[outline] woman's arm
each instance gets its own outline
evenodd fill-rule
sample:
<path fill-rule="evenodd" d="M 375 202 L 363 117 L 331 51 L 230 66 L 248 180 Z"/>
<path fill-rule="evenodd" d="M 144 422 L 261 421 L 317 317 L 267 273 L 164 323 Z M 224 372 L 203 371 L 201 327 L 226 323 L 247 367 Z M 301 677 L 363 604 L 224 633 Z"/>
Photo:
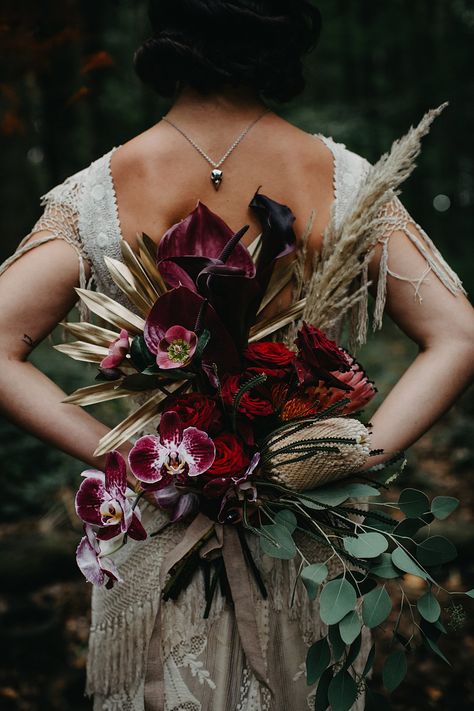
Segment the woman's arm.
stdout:
<path fill-rule="evenodd" d="M 389 316 L 419 347 L 418 355 L 385 399 L 371 419 L 373 425 L 372 448 L 383 448 L 387 453 L 407 449 L 436 422 L 470 383 L 474 370 L 474 311 L 464 294 L 453 295 L 431 271 L 422 284 L 420 290 L 422 302 L 416 296 L 412 284 L 388 274 L 386 310 Z M 389 237 L 389 270 L 405 277 L 416 279 L 426 270 L 426 261 L 402 231 L 396 231 Z M 370 265 L 369 276 L 375 288 L 379 272 L 381 249 L 378 245 Z M 416 234 L 420 234 L 414 225 L 409 227 Z M 370 466 L 377 461 L 372 458 Z"/>
<path fill-rule="evenodd" d="M 68 313 L 77 299 L 74 289 L 79 284 L 77 255 L 72 246 L 61 239 L 55 239 L 28 252 L 10 266 L 0 277 L 0 359 L 0 408 L 8 419 L 52 445 L 96 468 L 103 468 L 105 457 L 93 457 L 100 438 L 110 430 L 80 407 L 63 403 L 65 393 L 46 376 L 27 360 L 33 346 L 41 342 Z M 120 450 L 125 457 L 131 445 L 123 445 Z M 48 233 L 35 233 L 35 239 Z M 133 485 L 134 480 L 131 474 L 128 478 Z"/>

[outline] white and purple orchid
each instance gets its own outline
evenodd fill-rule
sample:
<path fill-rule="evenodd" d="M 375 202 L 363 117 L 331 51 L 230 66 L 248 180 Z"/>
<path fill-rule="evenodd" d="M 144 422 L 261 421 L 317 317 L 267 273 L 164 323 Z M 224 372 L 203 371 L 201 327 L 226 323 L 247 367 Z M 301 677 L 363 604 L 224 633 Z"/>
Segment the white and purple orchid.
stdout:
<path fill-rule="evenodd" d="M 84 528 L 85 535 L 81 540 L 77 548 L 76 555 L 76 560 L 79 568 L 85 577 L 87 581 L 97 586 L 101 586 L 105 584 L 109 588 L 113 586 L 114 582 L 122 580 L 114 563 L 101 549 L 101 543 L 98 539 L 92 525 L 86 524 Z"/>
<path fill-rule="evenodd" d="M 114 450 L 107 455 L 105 473 L 94 469 L 83 471 L 84 479 L 76 495 L 75 504 L 77 513 L 83 522 L 99 527 L 98 538 L 104 540 L 110 539 L 126 532 L 132 539 L 143 540 L 148 536 L 140 521 L 140 512 L 138 508 L 134 509 L 131 500 L 137 494 L 127 487 L 126 463 L 120 453 Z"/>
<path fill-rule="evenodd" d="M 114 369 L 121 365 L 121 364 L 125 359 L 129 351 L 129 335 L 127 329 L 121 329 L 119 336 L 109 345 L 108 354 L 100 363 L 100 369 Z"/>
<path fill-rule="evenodd" d="M 159 367 L 163 369 L 180 368 L 187 366 L 191 362 L 197 346 L 197 334 L 179 325 L 175 325 L 167 329 L 163 337 L 159 342 L 156 357 L 156 361 Z"/>
<path fill-rule="evenodd" d="M 176 411 L 171 410 L 162 414 L 158 430 L 158 436 L 146 435 L 137 440 L 129 455 L 129 464 L 134 475 L 142 484 L 143 488 L 154 489 L 162 489 L 176 482 L 183 481 L 188 477 L 196 477 L 206 471 L 213 463 L 215 456 L 215 446 L 213 440 L 203 431 L 191 426 L 183 429 L 181 419 Z"/>

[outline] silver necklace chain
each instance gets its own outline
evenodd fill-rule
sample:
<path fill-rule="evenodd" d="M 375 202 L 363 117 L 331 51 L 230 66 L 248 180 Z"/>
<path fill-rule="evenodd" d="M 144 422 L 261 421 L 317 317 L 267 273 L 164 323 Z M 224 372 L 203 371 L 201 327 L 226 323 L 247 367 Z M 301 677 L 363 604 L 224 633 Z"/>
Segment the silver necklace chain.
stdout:
<path fill-rule="evenodd" d="M 175 123 L 165 116 L 161 118 L 175 128 L 199 153 L 213 168 L 218 169 L 241 142 L 258 121 L 265 115 L 271 111 L 268 108 L 249 125 L 242 132 L 235 140 L 224 154 L 220 160 L 216 162 L 189 136 L 178 126 Z"/>

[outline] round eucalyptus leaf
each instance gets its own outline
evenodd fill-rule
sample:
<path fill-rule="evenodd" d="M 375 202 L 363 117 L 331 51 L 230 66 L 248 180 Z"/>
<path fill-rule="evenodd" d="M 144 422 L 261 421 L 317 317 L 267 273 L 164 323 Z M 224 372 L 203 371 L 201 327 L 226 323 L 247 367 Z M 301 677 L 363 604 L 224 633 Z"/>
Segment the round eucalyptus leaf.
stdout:
<path fill-rule="evenodd" d="M 453 543 L 446 538 L 441 536 L 433 536 L 426 539 L 417 546 L 417 558 L 422 565 L 430 566 L 439 565 L 449 562 L 457 557 L 457 551 Z"/>
<path fill-rule="evenodd" d="M 399 498 L 398 504 L 403 513 L 408 517 L 413 517 L 415 518 L 430 511 L 430 505 L 427 495 L 417 489 L 407 488 L 402 491 Z"/>
<path fill-rule="evenodd" d="M 315 684 L 329 665 L 331 660 L 331 653 L 326 636 L 316 642 L 309 648 L 306 659 L 307 683 L 309 685 Z"/>
<path fill-rule="evenodd" d="M 357 558 L 375 558 L 388 549 L 388 542 L 386 538 L 383 534 L 375 532 L 360 533 L 356 538 L 350 537 L 343 538 L 344 547 L 349 554 Z"/>
<path fill-rule="evenodd" d="M 459 501 L 457 498 L 448 496 L 438 496 L 433 499 L 431 506 L 431 511 L 435 517 L 440 520 L 446 519 L 453 511 L 457 509 L 459 505 Z"/>
<path fill-rule="evenodd" d="M 438 601 L 431 591 L 429 591 L 417 600 L 417 609 L 422 617 L 429 622 L 433 623 L 437 621 L 441 613 L 440 605 Z"/>
<path fill-rule="evenodd" d="M 400 577 L 401 573 L 393 566 L 391 554 L 383 552 L 373 563 L 370 570 L 371 575 L 375 575 L 382 578 L 389 579 Z"/>
<path fill-rule="evenodd" d="M 328 694 L 329 685 L 333 677 L 333 667 L 328 667 L 323 673 L 319 681 L 316 691 L 314 711 L 326 711 L 329 705 Z"/>
<path fill-rule="evenodd" d="M 472 598 L 474 598 L 474 588 L 470 590 L 465 593 L 468 596 Z"/>
<path fill-rule="evenodd" d="M 382 674 L 384 686 L 390 694 L 392 692 L 398 687 L 405 677 L 407 670 L 407 662 L 405 653 L 402 651 L 395 651 L 389 655 L 385 661 Z"/>
<path fill-rule="evenodd" d="M 275 524 L 261 526 L 264 532 L 272 537 L 274 541 L 274 543 L 263 536 L 260 537 L 260 544 L 263 552 L 272 557 L 279 559 L 288 560 L 293 558 L 296 554 L 296 546 L 293 540 L 290 532 L 286 526 Z"/>
<path fill-rule="evenodd" d="M 297 520 L 294 512 L 288 509 L 284 509 L 279 511 L 274 517 L 276 523 L 280 525 L 284 526 L 292 533 L 294 532 L 297 526 Z"/>
<path fill-rule="evenodd" d="M 351 645 L 358 636 L 361 629 L 361 622 L 357 613 L 353 610 L 346 615 L 339 623 L 339 630 L 341 638 L 346 645 Z"/>
<path fill-rule="evenodd" d="M 373 644 L 370 650 L 362 673 L 362 677 L 366 677 L 368 675 L 372 668 L 374 663 L 375 658 L 376 650 L 375 644 Z"/>
<path fill-rule="evenodd" d="M 393 536 L 398 536 L 412 538 L 416 535 L 418 531 L 426 525 L 426 522 L 421 518 L 406 518 L 399 522 L 393 531 Z"/>
<path fill-rule="evenodd" d="M 315 563 L 304 568 L 301 574 L 301 578 L 306 588 L 308 595 L 311 600 L 315 600 L 320 584 L 328 577 L 328 567 L 323 563 Z"/>
<path fill-rule="evenodd" d="M 357 685 L 355 681 L 348 671 L 342 669 L 334 676 L 329 685 L 328 692 L 328 698 L 332 711 L 349 711 L 352 707 L 357 697 Z"/>
<path fill-rule="evenodd" d="M 387 619 L 392 609 L 392 600 L 384 587 L 377 587 L 366 595 L 364 596 L 362 608 L 362 615 L 364 623 L 368 628 L 373 628 L 379 625 Z"/>
<path fill-rule="evenodd" d="M 344 577 L 340 579 L 332 580 L 325 584 L 322 590 L 320 598 L 320 614 L 322 621 L 329 625 L 335 624 L 341 621 L 344 616 L 349 612 L 354 609 L 357 599 L 355 589 Z"/>
<path fill-rule="evenodd" d="M 428 573 L 423 570 L 403 549 L 397 547 L 391 554 L 393 564 L 402 571 L 408 573 L 418 576 L 424 579 L 431 579 Z"/>

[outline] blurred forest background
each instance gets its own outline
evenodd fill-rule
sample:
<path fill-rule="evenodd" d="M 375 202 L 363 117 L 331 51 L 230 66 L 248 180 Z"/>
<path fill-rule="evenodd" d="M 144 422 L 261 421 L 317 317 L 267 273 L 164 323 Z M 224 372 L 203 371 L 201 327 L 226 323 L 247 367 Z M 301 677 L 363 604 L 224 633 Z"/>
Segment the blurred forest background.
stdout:
<path fill-rule="evenodd" d="M 277 109 L 282 115 L 308 131 L 328 134 L 373 161 L 430 108 L 448 100 L 451 105 L 436 122 L 424 145 L 418 168 L 405 186 L 402 199 L 417 221 L 424 226 L 471 291 L 474 284 L 472 237 L 474 222 L 474 3 L 470 0 L 319 0 L 324 22 L 321 44 L 307 62 L 308 87 L 303 97 Z M 159 120 L 167 106 L 139 84 L 132 69 L 133 52 L 147 33 L 146 3 L 140 0 L 2 0 L 0 12 L 0 216 L 1 224 L 0 261 L 9 255 L 40 214 L 39 196 L 116 145 L 121 144 Z M 0 673 L 0 708 L 30 711 L 80 711 L 91 707 L 83 692 L 90 588 L 75 569 L 74 550 L 81 533 L 72 507 L 81 465 L 1 420 L 0 564 L 1 568 L 0 621 L 4 659 Z M 433 493 L 459 496 L 462 506 L 444 527 L 458 546 L 460 557 L 447 569 L 445 584 L 453 589 L 474 584 L 474 531 L 473 508 L 474 431 L 472 398 L 467 393 L 412 450 L 404 481 Z M 393 709 L 408 711 L 436 708 L 463 711 L 473 708 L 474 609 L 466 604 L 467 622 L 463 629 L 451 632 L 443 647 L 453 667 L 420 651 L 414 655 L 407 682 L 393 695 Z M 417 349 L 390 323 L 359 354 L 380 389 L 377 404 L 410 362 Z M 32 360 L 68 392 L 89 381 L 90 371 L 55 352 L 47 341 L 34 352 Z M 118 417 L 112 406 L 96 412 L 110 424 Z"/>

